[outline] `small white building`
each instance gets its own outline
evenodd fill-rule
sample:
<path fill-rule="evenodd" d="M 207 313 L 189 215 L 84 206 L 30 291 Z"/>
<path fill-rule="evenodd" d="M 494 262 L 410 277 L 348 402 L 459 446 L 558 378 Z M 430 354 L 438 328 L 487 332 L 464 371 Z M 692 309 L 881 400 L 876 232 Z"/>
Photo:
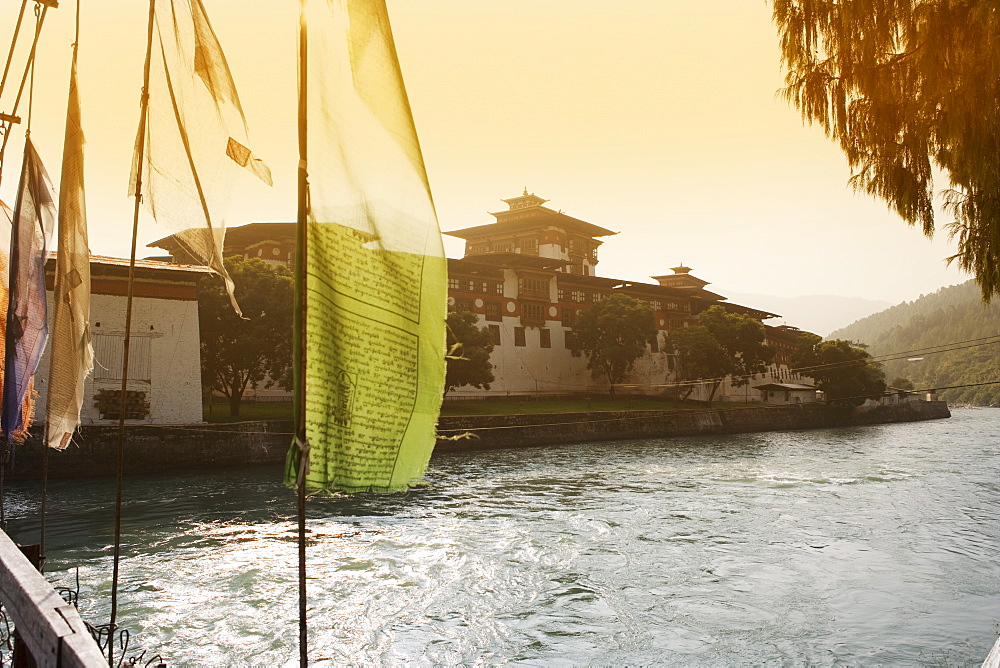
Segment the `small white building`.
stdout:
<path fill-rule="evenodd" d="M 769 383 L 760 385 L 755 385 L 752 389 L 759 391 L 762 402 L 773 404 L 792 404 L 813 403 L 817 402 L 817 387 L 810 385 L 791 383 Z"/>
<path fill-rule="evenodd" d="M 870 398 L 865 400 L 864 406 L 882 406 L 897 405 L 914 402 L 926 401 L 931 401 L 936 400 L 936 396 L 931 393 L 915 392 L 893 387 L 888 387 L 881 397 L 874 399 Z"/>
<path fill-rule="evenodd" d="M 127 391 L 126 420 L 127 424 L 188 424 L 203 422 L 197 282 L 212 271 L 203 267 L 136 260 Z M 109 424 L 118 422 L 119 414 L 129 263 L 127 259 L 91 256 L 92 292 L 90 321 L 95 358 L 95 369 L 85 382 L 85 398 L 81 413 L 81 424 Z M 35 376 L 35 388 L 39 395 L 36 402 L 36 423 L 44 422 L 49 371 L 49 355 L 47 347 Z M 52 314 L 54 258 L 46 266 L 50 325 Z"/>

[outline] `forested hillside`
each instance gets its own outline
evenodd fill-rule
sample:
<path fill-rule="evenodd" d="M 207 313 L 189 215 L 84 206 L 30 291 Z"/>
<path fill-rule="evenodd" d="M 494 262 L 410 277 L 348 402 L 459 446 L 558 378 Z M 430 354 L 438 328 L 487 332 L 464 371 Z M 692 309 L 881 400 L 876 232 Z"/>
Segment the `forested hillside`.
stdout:
<path fill-rule="evenodd" d="M 1000 299 L 987 306 L 982 303 L 980 290 L 972 280 L 962 284 L 945 288 L 911 302 L 906 302 L 858 321 L 829 335 L 830 339 L 847 339 L 867 344 L 869 352 L 876 357 L 900 353 L 924 359 L 910 362 L 904 359 L 885 362 L 885 376 L 890 381 L 899 377 L 911 379 L 916 389 L 951 386 L 1000 380 Z M 941 396 L 951 402 L 1000 406 L 1000 384 L 943 391 Z M 940 353 L 908 353 L 945 344 L 958 349 Z M 981 339 L 994 342 L 981 345 Z"/>

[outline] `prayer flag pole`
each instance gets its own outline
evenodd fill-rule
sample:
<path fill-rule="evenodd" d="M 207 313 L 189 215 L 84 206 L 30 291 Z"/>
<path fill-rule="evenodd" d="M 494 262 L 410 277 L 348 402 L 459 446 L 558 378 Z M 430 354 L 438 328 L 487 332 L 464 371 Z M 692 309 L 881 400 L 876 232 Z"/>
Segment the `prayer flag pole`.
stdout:
<path fill-rule="evenodd" d="M 297 180 L 297 206 L 294 303 L 295 315 L 293 322 L 293 359 L 295 418 L 295 444 L 299 450 L 299 465 L 297 474 L 298 569 L 299 605 L 299 644 L 300 666 L 304 668 L 308 665 L 308 643 L 306 576 L 306 476 L 309 464 L 309 448 L 306 430 L 306 290 L 307 226 L 308 214 L 307 120 L 307 27 L 305 11 L 306 0 L 300 0 L 298 59 L 298 138 L 299 158 Z"/>
<path fill-rule="evenodd" d="M 148 14 L 147 41 L 143 75 L 143 84 L 140 102 L 140 115 L 136 149 L 135 195 L 127 295 L 125 329 L 123 347 L 121 395 L 120 394 L 116 486 L 114 558 L 108 650 L 109 665 L 114 666 L 114 645 L 113 638 L 116 626 L 121 534 L 122 485 L 124 470 L 125 418 L 132 312 L 138 225 L 142 194 L 142 157 L 145 149 L 146 127 L 148 111 L 150 67 L 153 33 L 155 0 L 150 0 Z"/>

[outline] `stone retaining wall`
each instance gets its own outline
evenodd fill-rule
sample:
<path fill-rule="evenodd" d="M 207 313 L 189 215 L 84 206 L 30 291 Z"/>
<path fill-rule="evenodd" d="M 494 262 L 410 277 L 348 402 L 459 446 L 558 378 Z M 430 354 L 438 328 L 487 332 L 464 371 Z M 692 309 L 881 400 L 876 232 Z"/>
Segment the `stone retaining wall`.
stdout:
<path fill-rule="evenodd" d="M 461 450 L 482 448 L 538 445 L 587 441 L 809 429 L 842 426 L 914 421 L 951 417 L 945 401 L 917 402 L 873 408 L 848 408 L 818 404 L 741 406 L 733 408 L 656 411 L 606 412 L 489 416 L 443 417 L 439 422 L 439 434 L 451 436 L 469 433 L 475 437 L 458 440 L 438 440 L 437 450 Z"/>
<path fill-rule="evenodd" d="M 477 437 L 459 440 L 438 440 L 436 451 L 472 450 L 495 447 L 514 447 L 607 440 L 808 429 L 841 426 L 915 421 L 951 417 L 945 401 L 852 409 L 813 404 L 786 406 L 759 405 L 708 409 L 451 417 L 442 417 L 438 425 L 441 435 L 472 433 Z M 181 426 L 127 425 L 125 472 L 188 472 L 282 463 L 291 442 L 292 424 L 288 420 Z M 117 426 L 82 426 L 73 446 L 62 452 L 49 452 L 49 473 L 51 478 L 72 478 L 115 475 L 118 432 Z M 7 479 L 40 479 L 43 450 L 40 437 L 14 448 L 13 460 L 6 472 Z"/>
<path fill-rule="evenodd" d="M 126 445 L 124 465 L 126 473 L 188 472 L 278 463 L 283 462 L 291 441 L 293 428 L 291 421 L 263 421 L 225 424 L 204 424 L 184 426 L 126 425 Z M 55 478 L 71 478 L 115 475 L 117 463 L 118 426 L 83 425 L 74 439 L 74 443 L 62 452 L 49 451 L 49 476 Z M 13 461 L 7 472 L 8 479 L 40 478 L 43 448 L 40 437 L 33 437 L 21 446 L 14 446 Z M 31 431 L 42 433 L 38 426 Z"/>

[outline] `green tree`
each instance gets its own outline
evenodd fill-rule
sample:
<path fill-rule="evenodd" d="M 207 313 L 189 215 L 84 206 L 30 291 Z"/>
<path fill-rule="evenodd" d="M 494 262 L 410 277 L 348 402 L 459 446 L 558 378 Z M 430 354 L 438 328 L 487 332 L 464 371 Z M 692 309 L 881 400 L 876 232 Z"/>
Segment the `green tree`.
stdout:
<path fill-rule="evenodd" d="M 858 322 L 832 334 L 838 338 L 865 341 L 872 355 L 896 358 L 886 360 L 884 366 L 887 377 L 903 376 L 912 380 L 918 390 L 939 388 L 941 398 L 950 402 L 1000 406 L 1000 384 L 994 384 L 1000 364 L 1000 347 L 994 343 L 1000 328 L 1000 299 L 985 305 L 973 280 L 960 285 L 948 287 L 909 303 L 904 303 Z M 990 383 L 973 387 L 954 386 Z M 911 351 L 926 351 L 902 355 Z M 928 349 L 940 349 L 940 353 Z"/>
<path fill-rule="evenodd" d="M 806 121 L 819 124 L 844 151 L 853 174 L 850 182 L 857 189 L 883 199 L 910 225 L 919 223 L 928 237 L 935 231 L 932 175 L 936 167 L 947 175 L 951 187 L 944 192 L 946 209 L 954 218 L 947 228 L 958 240 L 958 252 L 950 259 L 975 276 L 985 302 L 1000 291 L 1000 57 L 1000 14 L 995 3 L 970 0 L 773 0 L 773 17 L 779 29 L 783 63 L 787 69 L 784 97 L 797 107 Z"/>
<path fill-rule="evenodd" d="M 915 387 L 913 382 L 906 378 L 901 377 L 897 377 L 887 384 L 894 388 L 908 391 L 912 391 Z"/>
<path fill-rule="evenodd" d="M 478 388 L 489 390 L 491 383 L 495 380 L 490 359 L 494 346 L 489 329 L 477 327 L 478 317 L 474 312 L 450 312 L 447 317 L 447 339 L 449 352 L 446 360 L 447 366 L 445 384 L 445 394 L 457 387 L 468 385 Z"/>
<path fill-rule="evenodd" d="M 861 405 L 867 397 L 878 397 L 886 390 L 886 384 L 881 365 L 873 359 L 867 351 L 848 341 L 838 340 L 823 341 L 816 335 L 803 333 L 796 351 L 793 355 L 792 363 L 796 370 L 815 379 L 818 388 L 824 391 L 828 402 L 850 405 Z"/>
<path fill-rule="evenodd" d="M 729 313 L 722 305 L 714 305 L 699 315 L 699 323 L 711 333 L 725 354 L 724 366 L 727 374 L 731 375 L 730 382 L 734 387 L 740 387 L 749 383 L 755 375 L 764 372 L 774 359 L 775 352 L 772 346 L 766 344 L 766 332 L 762 322 L 743 314 Z"/>
<path fill-rule="evenodd" d="M 705 326 L 692 326 L 671 331 L 665 338 L 665 350 L 673 352 L 675 361 L 674 375 L 676 380 L 682 383 L 682 399 L 687 399 L 696 387 L 695 381 L 705 381 L 714 383 L 709 402 L 713 397 L 724 376 L 729 374 L 728 357 L 716 339 Z"/>
<path fill-rule="evenodd" d="M 213 391 L 219 391 L 229 399 L 231 416 L 239 416 L 242 396 L 248 388 L 279 386 L 288 389 L 291 384 L 291 366 L 293 291 L 291 275 L 285 267 L 274 267 L 258 258 L 244 259 L 233 256 L 223 261 L 235 285 L 235 294 L 246 319 L 241 319 L 233 310 L 220 277 L 213 275 L 200 280 L 198 293 L 203 389 L 209 394 Z"/>
<path fill-rule="evenodd" d="M 644 354 L 648 343 L 657 333 L 654 323 L 653 312 L 649 305 L 619 292 L 599 302 L 583 313 L 574 328 L 570 346 L 571 354 L 576 357 L 587 355 L 588 365 L 594 379 L 606 379 L 609 384 L 609 394 L 615 394 L 614 385 L 624 380 L 638 358 Z"/>

